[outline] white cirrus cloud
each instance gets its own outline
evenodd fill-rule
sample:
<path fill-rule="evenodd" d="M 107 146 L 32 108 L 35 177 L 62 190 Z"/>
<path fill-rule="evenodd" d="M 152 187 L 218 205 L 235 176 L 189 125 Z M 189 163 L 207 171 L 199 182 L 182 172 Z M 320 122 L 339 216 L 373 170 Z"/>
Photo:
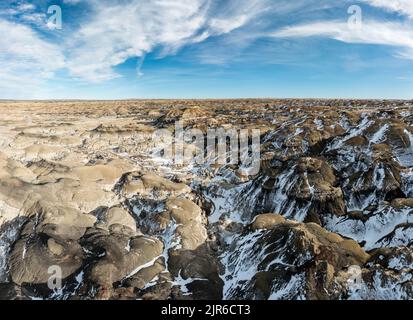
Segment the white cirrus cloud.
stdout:
<path fill-rule="evenodd" d="M 74 5 L 79 3 L 83 0 L 63 0 L 63 3 L 71 5 Z"/>
<path fill-rule="evenodd" d="M 412 26 L 399 22 L 363 21 L 361 29 L 357 30 L 349 26 L 346 22 L 338 21 L 321 21 L 319 22 L 290 26 L 281 29 L 270 34 L 270 36 L 278 38 L 320 37 L 330 38 L 347 43 L 368 44 L 390 46 L 398 48 L 399 50 L 397 55 L 402 58 L 413 59 L 413 30 Z"/>
<path fill-rule="evenodd" d="M 400 13 L 399 14 L 405 15 L 412 19 L 413 19 L 413 0 L 362 0 L 365 2 L 374 7 L 382 8 L 388 11 Z"/>
<path fill-rule="evenodd" d="M 45 80 L 51 79 L 56 71 L 63 68 L 65 64 L 64 55 L 59 47 L 40 38 L 30 27 L 5 20 L 0 19 L 0 32 L 2 35 L 0 38 L 0 86 L 4 92 L 6 88 L 10 92 L 19 96 L 29 94 L 26 92 L 19 92 L 30 89 L 35 90 L 35 87 Z"/>
<path fill-rule="evenodd" d="M 157 49 L 161 51 L 162 56 L 173 54 L 185 45 L 197 43 L 204 41 L 210 37 L 229 33 L 246 25 L 250 19 L 261 12 L 268 0 L 253 0 L 249 1 L 233 0 L 228 0 L 224 3 L 216 0 L 159 0 L 99 1 L 93 0 L 89 3 L 92 7 L 94 12 L 90 19 L 83 24 L 69 44 L 68 68 L 72 76 L 89 81 L 103 81 L 119 76 L 113 68 L 131 58 L 140 57 Z"/>
<path fill-rule="evenodd" d="M 32 3 L 19 3 L 17 7 L 17 10 L 21 12 L 27 11 L 31 11 L 35 9 L 37 7 Z"/>

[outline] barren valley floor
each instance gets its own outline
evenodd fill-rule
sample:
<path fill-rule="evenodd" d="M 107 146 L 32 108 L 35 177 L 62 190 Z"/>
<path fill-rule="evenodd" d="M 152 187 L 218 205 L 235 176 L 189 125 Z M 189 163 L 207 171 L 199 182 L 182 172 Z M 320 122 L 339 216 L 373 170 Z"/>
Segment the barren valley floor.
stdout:
<path fill-rule="evenodd" d="M 413 118 L 412 101 L 310 100 L 252 100 L 232 100 L 174 101 L 170 100 L 92 101 L 2 101 L 0 107 L 0 299 L 347 299 L 413 299 Z M 259 167 L 257 172 L 250 171 L 236 163 L 201 162 L 177 163 L 161 154 L 158 135 L 176 132 L 178 123 L 189 134 L 220 128 L 232 133 L 259 131 Z M 200 147 L 187 139 L 183 143 L 184 149 L 196 153 Z M 231 143 L 224 139 L 225 148 Z"/>

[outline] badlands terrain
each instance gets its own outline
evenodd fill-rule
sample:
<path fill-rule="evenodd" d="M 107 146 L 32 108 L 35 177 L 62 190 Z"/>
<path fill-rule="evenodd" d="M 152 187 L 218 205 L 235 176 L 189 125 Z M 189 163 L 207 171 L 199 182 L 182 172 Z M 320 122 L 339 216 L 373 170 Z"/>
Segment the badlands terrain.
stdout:
<path fill-rule="evenodd" d="M 257 299 L 413 299 L 413 101 L 288 100 L 153 101 L 62 101 L 32 102 L 0 101 L 0 299 Z M 186 129 L 198 128 L 204 132 L 211 128 L 260 130 L 260 167 L 257 174 L 248 174 L 236 164 L 198 163 L 178 164 L 158 156 L 159 146 L 153 139 L 153 133 L 163 129 L 174 132 L 176 120 Z M 61 270 L 62 286 L 50 288 L 51 267 Z"/>

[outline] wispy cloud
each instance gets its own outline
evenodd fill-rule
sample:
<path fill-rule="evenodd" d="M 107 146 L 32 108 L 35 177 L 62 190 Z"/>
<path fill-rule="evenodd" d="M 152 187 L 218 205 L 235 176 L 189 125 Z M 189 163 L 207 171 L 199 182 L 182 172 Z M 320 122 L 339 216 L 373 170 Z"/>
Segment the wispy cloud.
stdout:
<path fill-rule="evenodd" d="M 367 44 L 371 44 L 389 46 L 393 46 L 400 49 L 397 55 L 400 57 L 413 59 L 413 29 L 411 25 L 404 23 L 373 21 L 364 21 L 360 29 L 351 28 L 346 22 L 338 21 L 322 21 L 311 23 L 285 27 L 271 34 L 271 36 L 278 38 L 309 37 L 325 37 L 348 43 Z"/>
<path fill-rule="evenodd" d="M 17 6 L 17 10 L 21 12 L 26 11 L 31 11 L 35 9 L 37 7 L 34 4 L 30 3 L 19 3 Z"/>
<path fill-rule="evenodd" d="M 0 19 L 0 28 L 2 35 L 0 39 L 0 88 L 6 88 L 11 92 L 20 96 L 20 91 L 27 91 L 28 88 L 34 89 L 34 87 L 43 81 L 53 78 L 54 72 L 64 67 L 65 63 L 64 55 L 59 47 L 42 39 L 29 27 Z M 22 93 L 27 95 L 27 92 Z"/>
<path fill-rule="evenodd" d="M 218 7 L 213 5 L 214 1 L 206 0 L 153 0 L 145 1 L 134 0 L 126 2 L 110 1 L 92 1 L 94 12 L 93 17 L 82 26 L 71 43 L 72 47 L 68 66 L 72 75 L 89 81 L 99 81 L 111 79 L 119 75 L 112 69 L 130 58 L 140 57 L 156 49 L 161 50 L 163 56 L 174 54 L 185 45 L 202 42 L 213 36 L 218 36 L 229 33 L 245 25 L 262 10 L 266 0 L 255 0 L 249 1 L 229 0 Z"/>
<path fill-rule="evenodd" d="M 79 3 L 83 1 L 84 0 L 63 0 L 63 3 L 71 5 L 74 5 Z"/>
<path fill-rule="evenodd" d="M 412 19 L 413 19 L 413 1 L 411 0 L 361 0 L 368 4 L 372 6 L 384 9 L 388 11 L 400 13 L 399 14 L 405 15 Z"/>
<path fill-rule="evenodd" d="M 20 22 L 40 28 L 46 28 L 46 16 L 45 12 L 40 12 L 36 10 L 37 8 L 35 4 L 26 2 L 20 2 L 10 4 L 10 6 L 4 9 L 0 9 L 0 17 L 6 19 L 8 18 L 16 22 Z"/>

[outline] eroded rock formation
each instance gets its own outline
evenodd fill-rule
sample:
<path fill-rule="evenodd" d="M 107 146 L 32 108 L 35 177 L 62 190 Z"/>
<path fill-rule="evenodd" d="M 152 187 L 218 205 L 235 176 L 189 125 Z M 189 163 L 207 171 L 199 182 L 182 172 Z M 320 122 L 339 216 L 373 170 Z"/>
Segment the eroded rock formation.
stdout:
<path fill-rule="evenodd" d="M 31 102 L 1 102 L 0 127 L 0 299 L 412 299 L 413 239 L 413 115 L 409 101 L 269 100 L 214 101 Z M 177 120 L 184 130 L 195 129 L 205 131 L 211 129 L 260 130 L 260 171 L 252 176 L 237 163 L 194 162 L 181 164 L 159 157 L 159 145 L 152 139 L 160 129 L 174 134 Z M 50 289 L 51 266 L 61 270 L 62 287 Z M 198 147 L 185 140 L 184 146 L 195 152 Z"/>

